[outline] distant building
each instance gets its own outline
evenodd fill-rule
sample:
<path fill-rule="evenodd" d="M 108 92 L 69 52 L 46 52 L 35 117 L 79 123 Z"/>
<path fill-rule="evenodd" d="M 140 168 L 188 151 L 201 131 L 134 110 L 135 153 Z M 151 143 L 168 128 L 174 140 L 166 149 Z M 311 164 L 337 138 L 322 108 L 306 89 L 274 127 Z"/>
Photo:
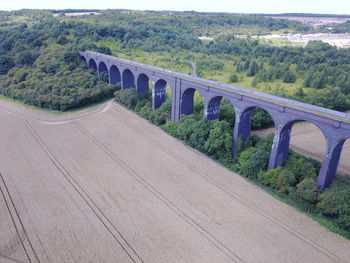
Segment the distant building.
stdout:
<path fill-rule="evenodd" d="M 203 40 L 214 40 L 214 37 L 205 36 L 201 36 L 199 37 L 198 38 L 198 39 Z"/>

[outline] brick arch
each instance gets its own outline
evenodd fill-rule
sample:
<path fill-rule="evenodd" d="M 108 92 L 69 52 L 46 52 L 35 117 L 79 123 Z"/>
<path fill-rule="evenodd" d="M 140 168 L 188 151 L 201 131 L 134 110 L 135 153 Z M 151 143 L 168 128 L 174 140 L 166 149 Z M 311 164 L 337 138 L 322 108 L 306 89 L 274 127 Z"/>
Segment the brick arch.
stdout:
<path fill-rule="evenodd" d="M 125 69 L 122 74 L 122 89 L 129 89 L 127 88 L 135 87 L 135 79 L 134 75 L 131 70 L 127 69 Z"/>
<path fill-rule="evenodd" d="M 205 115 L 208 120 L 212 120 L 219 119 L 220 117 L 220 109 L 221 103 L 223 99 L 226 99 L 231 102 L 230 103 L 233 108 L 233 112 L 234 110 L 235 112 L 234 105 L 231 100 L 227 97 L 219 95 L 215 95 L 208 99 L 205 106 Z"/>
<path fill-rule="evenodd" d="M 106 64 L 102 61 L 98 64 L 98 71 L 100 78 L 103 74 L 107 74 L 106 79 L 103 79 L 107 82 L 109 82 L 109 72 Z"/>
<path fill-rule="evenodd" d="M 89 61 L 88 66 L 89 69 L 92 69 L 97 70 L 97 65 L 94 59 L 91 58 Z"/>
<path fill-rule="evenodd" d="M 143 94 L 149 91 L 149 80 L 150 80 L 148 76 L 144 73 L 140 73 L 137 78 L 137 82 L 136 87 L 138 92 Z"/>
<path fill-rule="evenodd" d="M 160 107 L 166 100 L 167 99 L 166 88 L 169 83 L 164 79 L 162 77 L 155 82 L 152 92 L 152 109 L 156 109 Z M 171 92 L 172 92 L 172 88 L 170 87 Z"/>
<path fill-rule="evenodd" d="M 188 87 L 182 91 L 181 95 L 180 104 L 180 114 L 183 115 L 189 115 L 193 113 L 194 111 L 194 97 L 196 90 L 204 101 L 204 97 L 200 90 L 190 86 Z"/>
<path fill-rule="evenodd" d="M 110 71 L 110 82 L 111 84 L 115 84 L 119 82 L 121 82 L 121 74 L 119 69 L 116 65 L 112 65 L 110 68 L 109 73 Z"/>

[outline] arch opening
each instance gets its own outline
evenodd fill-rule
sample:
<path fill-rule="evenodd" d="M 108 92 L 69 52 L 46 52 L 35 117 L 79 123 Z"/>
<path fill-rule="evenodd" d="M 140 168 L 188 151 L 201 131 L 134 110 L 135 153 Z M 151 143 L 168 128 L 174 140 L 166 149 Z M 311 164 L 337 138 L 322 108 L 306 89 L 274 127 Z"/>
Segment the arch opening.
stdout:
<path fill-rule="evenodd" d="M 274 122 L 272 117 L 267 110 L 257 106 L 253 106 L 245 109 L 237 115 L 235 119 L 234 132 L 233 144 L 232 151 L 234 155 L 238 151 L 242 151 L 244 147 L 252 144 L 251 135 L 253 129 L 253 133 L 263 138 L 267 137 L 271 140 L 268 143 L 271 148 L 273 135 L 275 133 Z"/>
<path fill-rule="evenodd" d="M 145 74 L 143 73 L 138 76 L 136 88 L 137 88 L 138 93 L 144 94 L 148 92 L 149 91 L 150 83 L 149 77 Z"/>
<path fill-rule="evenodd" d="M 135 79 L 133 74 L 129 69 L 125 69 L 122 75 L 122 89 L 126 89 L 130 88 L 135 87 Z"/>
<path fill-rule="evenodd" d="M 242 112 L 240 117 L 246 122 L 247 127 L 246 134 L 243 135 L 243 142 L 247 142 L 246 141 L 250 136 L 251 130 L 255 134 L 259 136 L 264 138 L 269 136 L 272 137 L 272 134 L 276 133 L 275 132 L 275 125 L 274 121 L 272 117 L 268 111 L 262 108 L 257 106 L 253 106 L 246 109 Z"/>
<path fill-rule="evenodd" d="M 200 93 L 194 88 L 187 88 L 183 93 L 181 97 L 180 114 L 183 115 L 189 115 L 194 114 L 198 115 L 199 119 L 203 117 L 204 115 L 204 100 Z"/>
<path fill-rule="evenodd" d="M 207 119 L 209 120 L 213 120 L 217 119 L 226 121 L 230 124 L 231 128 L 233 128 L 235 123 L 235 110 L 230 100 L 222 96 L 218 96 L 211 98 L 206 107 L 205 114 Z"/>
<path fill-rule="evenodd" d="M 320 128 L 313 123 L 301 120 L 293 120 L 283 125 L 281 129 L 276 130 L 268 168 L 275 168 L 281 166 L 285 166 L 294 173 L 298 182 L 300 182 L 305 176 L 310 177 L 315 177 L 316 178 L 319 173 L 321 167 L 321 163 L 323 162 L 326 155 L 327 145 L 326 137 Z M 301 155 L 310 159 L 307 165 L 305 159 L 301 157 Z M 305 175 L 299 174 L 301 170 Z M 307 169 L 303 168 L 305 166 L 309 167 Z M 302 161 L 295 161 L 298 159 Z"/>
<path fill-rule="evenodd" d="M 105 63 L 104 62 L 100 62 L 98 67 L 99 77 L 102 80 L 106 82 L 109 82 L 109 74 L 108 69 Z"/>
<path fill-rule="evenodd" d="M 171 99 L 172 95 L 171 89 L 168 83 L 164 79 L 160 79 L 155 83 L 154 88 L 152 91 L 152 108 L 153 110 L 159 108 L 167 99 Z"/>
<path fill-rule="evenodd" d="M 110 82 L 111 84 L 115 84 L 121 82 L 121 75 L 119 70 L 117 66 L 113 65 L 112 65 L 110 69 Z"/>
<path fill-rule="evenodd" d="M 94 59 L 90 59 L 89 61 L 88 68 L 90 69 L 97 70 L 97 65 Z"/>

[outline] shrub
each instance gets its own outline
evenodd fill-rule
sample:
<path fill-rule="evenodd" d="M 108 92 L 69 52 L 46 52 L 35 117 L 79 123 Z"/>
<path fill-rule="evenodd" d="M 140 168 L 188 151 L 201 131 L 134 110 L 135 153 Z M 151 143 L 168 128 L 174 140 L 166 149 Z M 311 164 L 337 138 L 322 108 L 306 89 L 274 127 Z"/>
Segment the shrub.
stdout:
<path fill-rule="evenodd" d="M 192 133 L 192 126 L 196 121 L 192 115 L 185 115 L 181 117 L 181 119 L 180 124 L 178 128 L 177 133 L 180 139 L 187 141 L 191 135 Z"/>
<path fill-rule="evenodd" d="M 233 83 L 234 83 L 238 82 L 238 78 L 239 79 L 237 75 L 238 74 L 231 74 L 229 78 L 229 81 Z"/>
<path fill-rule="evenodd" d="M 277 167 L 279 168 L 270 169 L 267 171 L 263 173 L 259 173 L 257 177 L 261 181 L 265 184 L 271 186 L 277 185 L 276 184 L 276 182 L 278 177 L 281 172 L 282 168 L 281 167 Z"/>
<path fill-rule="evenodd" d="M 255 108 L 252 117 L 252 128 L 255 129 L 260 129 L 269 127 L 273 127 L 274 123 L 269 113 L 261 108 Z"/>
<path fill-rule="evenodd" d="M 247 161 L 242 163 L 240 167 L 240 169 L 243 175 L 252 178 L 256 178 L 258 174 L 261 170 L 266 170 L 269 158 L 269 153 L 263 150 L 257 150 L 256 152 L 252 153 Z M 242 152 L 241 156 L 244 153 Z"/>
<path fill-rule="evenodd" d="M 144 118 L 149 120 L 150 118 L 151 113 L 152 111 L 151 107 L 151 103 L 150 101 L 146 103 L 141 107 L 140 106 L 138 113 L 139 111 L 140 116 Z"/>
<path fill-rule="evenodd" d="M 178 122 L 173 122 L 169 120 L 167 120 L 165 124 L 162 127 L 164 130 L 170 134 L 175 137 L 178 137 L 177 131 L 179 124 L 178 126 Z"/>
<path fill-rule="evenodd" d="M 115 93 L 116 97 L 115 100 L 120 103 L 126 106 L 127 108 L 132 109 L 135 107 L 139 99 L 139 95 L 136 90 L 135 88 L 131 88 L 127 89 L 118 91 Z"/>
<path fill-rule="evenodd" d="M 299 197 L 306 201 L 310 202 L 311 204 L 315 204 L 317 201 L 319 192 L 319 188 L 316 182 L 313 178 L 306 178 L 303 180 L 298 184 L 297 185 L 297 190 L 296 192 Z"/>
<path fill-rule="evenodd" d="M 202 152 L 205 152 L 205 146 L 204 148 L 205 143 L 208 138 L 211 131 L 212 123 L 206 119 L 203 118 L 195 123 L 192 127 L 193 131 L 188 141 L 188 144 Z"/>
<path fill-rule="evenodd" d="M 265 150 L 269 152 L 271 151 L 271 149 L 274 137 L 274 134 L 269 134 L 268 136 L 262 139 L 258 140 L 257 141 L 255 136 L 255 139 L 253 136 L 251 137 L 252 143 L 254 139 L 256 142 L 256 147 L 260 149 Z"/>
<path fill-rule="evenodd" d="M 301 182 L 303 179 L 308 178 L 312 178 L 315 182 L 315 180 L 317 176 L 316 169 L 312 163 L 304 158 L 300 157 L 293 153 L 291 154 L 290 154 L 287 161 L 286 162 L 285 168 L 290 171 L 294 174 L 296 179 L 296 183 Z"/>
<path fill-rule="evenodd" d="M 278 176 L 275 182 L 275 188 L 276 188 L 278 193 L 285 194 L 287 194 L 293 190 L 293 185 L 294 187 L 297 182 L 297 181 L 294 174 L 290 171 L 286 169 L 283 169 Z"/>
<path fill-rule="evenodd" d="M 11 57 L 3 55 L 1 55 L 0 58 L 0 75 L 2 75 L 7 74 L 7 73 L 11 68 L 15 66 L 15 65 Z"/>
<path fill-rule="evenodd" d="M 231 130 L 230 126 L 228 122 L 224 121 L 215 120 L 212 124 L 212 127 L 209 133 L 208 139 L 206 141 L 204 145 L 204 149 L 210 154 L 214 156 L 218 159 L 226 159 L 231 157 L 232 137 Z"/>
<path fill-rule="evenodd" d="M 244 172 L 243 171 L 247 170 L 246 165 L 247 167 L 247 163 L 253 153 L 254 154 L 257 150 L 257 149 L 253 147 L 249 147 L 251 148 L 246 148 L 245 150 L 240 153 L 237 161 L 237 165 L 238 171 L 239 171 L 243 174 L 242 175 L 246 176 Z"/>
<path fill-rule="evenodd" d="M 295 74 L 290 71 L 288 71 L 284 74 L 283 81 L 285 83 L 294 83 L 296 81 L 296 77 Z"/>
<path fill-rule="evenodd" d="M 172 103 L 171 99 L 168 98 L 159 108 L 153 111 L 151 111 L 150 115 L 152 115 L 151 119 L 152 119 L 151 121 L 158 126 L 160 126 L 166 123 L 166 121 L 171 119 L 171 111 Z"/>
<path fill-rule="evenodd" d="M 33 64 L 36 59 L 37 56 L 32 52 L 28 50 L 24 50 L 16 54 L 15 59 L 16 64 L 19 65 L 25 65 L 29 66 Z"/>
<path fill-rule="evenodd" d="M 322 214 L 328 216 L 334 217 L 338 217 L 339 215 L 339 205 L 338 203 L 339 201 L 337 197 L 336 192 L 332 189 L 327 189 L 322 193 L 321 193 L 319 197 L 319 201 L 317 204 L 317 208 L 319 208 Z"/>

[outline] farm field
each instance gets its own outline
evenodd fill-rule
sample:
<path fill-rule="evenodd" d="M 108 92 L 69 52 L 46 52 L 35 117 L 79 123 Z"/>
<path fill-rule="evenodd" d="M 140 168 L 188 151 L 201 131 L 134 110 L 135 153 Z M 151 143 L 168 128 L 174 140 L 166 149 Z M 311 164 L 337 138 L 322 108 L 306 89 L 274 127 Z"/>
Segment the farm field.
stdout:
<path fill-rule="evenodd" d="M 208 262 L 350 262 L 350 241 L 330 232 L 311 219 L 272 197 L 267 193 L 180 142 L 136 115 L 111 101 L 84 111 L 62 115 L 54 115 L 29 109 L 4 101 L 0 101 L 0 174 L 0 262 Z"/>

